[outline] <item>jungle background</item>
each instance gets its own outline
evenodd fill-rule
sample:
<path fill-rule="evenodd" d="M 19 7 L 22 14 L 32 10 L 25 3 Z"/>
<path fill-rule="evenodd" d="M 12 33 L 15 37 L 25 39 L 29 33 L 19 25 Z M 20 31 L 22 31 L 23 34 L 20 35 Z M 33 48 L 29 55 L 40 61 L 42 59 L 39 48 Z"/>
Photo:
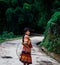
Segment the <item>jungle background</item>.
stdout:
<path fill-rule="evenodd" d="M 60 50 L 60 0 L 0 0 L 0 40 L 4 40 L 8 38 L 13 38 L 18 37 L 23 34 L 23 30 L 25 27 L 29 27 L 31 29 L 32 33 L 44 34 L 45 37 L 42 43 L 39 44 L 42 46 L 43 46 L 49 50 L 47 51 L 51 51 L 59 54 L 60 52 L 59 48 Z"/>

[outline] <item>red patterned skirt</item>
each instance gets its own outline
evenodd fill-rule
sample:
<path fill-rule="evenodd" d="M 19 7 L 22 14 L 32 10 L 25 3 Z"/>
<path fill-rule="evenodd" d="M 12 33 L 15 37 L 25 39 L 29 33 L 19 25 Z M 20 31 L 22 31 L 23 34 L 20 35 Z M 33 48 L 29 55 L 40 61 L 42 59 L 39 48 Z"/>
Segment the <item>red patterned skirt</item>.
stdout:
<path fill-rule="evenodd" d="M 24 47 L 22 52 L 20 56 L 20 61 L 24 63 L 32 64 L 32 61 L 31 52 L 26 52 L 26 51 L 25 47 Z"/>

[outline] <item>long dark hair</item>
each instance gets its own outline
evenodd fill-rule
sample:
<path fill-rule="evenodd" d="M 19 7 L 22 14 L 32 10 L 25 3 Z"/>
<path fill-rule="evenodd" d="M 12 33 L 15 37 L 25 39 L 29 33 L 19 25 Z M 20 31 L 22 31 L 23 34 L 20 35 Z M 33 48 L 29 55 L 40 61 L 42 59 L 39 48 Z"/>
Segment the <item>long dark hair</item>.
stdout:
<path fill-rule="evenodd" d="M 28 28 L 24 28 L 24 33 L 22 39 L 23 43 L 24 41 L 24 37 L 26 32 L 31 30 Z"/>

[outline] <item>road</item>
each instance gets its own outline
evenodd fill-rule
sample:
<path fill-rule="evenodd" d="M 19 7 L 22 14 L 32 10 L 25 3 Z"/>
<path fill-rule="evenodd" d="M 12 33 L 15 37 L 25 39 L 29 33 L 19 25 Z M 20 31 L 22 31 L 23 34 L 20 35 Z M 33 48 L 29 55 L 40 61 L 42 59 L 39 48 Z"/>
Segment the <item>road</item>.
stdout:
<path fill-rule="evenodd" d="M 7 41 L 3 42 L 0 46 L 0 65 L 23 65 L 19 60 L 19 58 L 18 57 L 22 50 L 22 46 L 20 38 L 19 40 Z M 49 56 L 48 56 L 35 44 L 43 40 L 43 37 L 39 36 L 34 36 L 36 37 L 32 37 L 31 40 L 33 46 L 31 56 L 32 54 L 32 64 L 30 65 L 60 65 L 60 63 L 59 63 L 54 59 Z M 17 48 L 17 46 L 18 46 L 18 47 Z M 17 51 L 16 52 L 16 50 L 17 50 Z"/>

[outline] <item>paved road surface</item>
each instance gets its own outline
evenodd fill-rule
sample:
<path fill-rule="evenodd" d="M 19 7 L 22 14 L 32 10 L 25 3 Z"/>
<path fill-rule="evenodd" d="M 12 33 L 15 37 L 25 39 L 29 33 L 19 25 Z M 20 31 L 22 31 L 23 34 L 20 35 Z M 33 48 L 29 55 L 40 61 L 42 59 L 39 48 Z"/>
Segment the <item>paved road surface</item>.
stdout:
<path fill-rule="evenodd" d="M 3 42 L 0 46 L 0 65 L 23 65 L 19 60 L 18 58 L 19 54 L 20 52 L 21 54 L 22 49 L 21 40 L 12 40 L 14 41 L 9 41 Z M 37 37 L 32 37 L 31 40 L 33 45 L 32 52 L 32 57 L 33 63 L 30 65 L 60 65 L 60 63 L 59 63 L 55 60 L 52 58 L 48 56 L 43 52 L 42 52 L 40 48 L 36 46 L 36 43 L 42 41 L 43 37 L 41 37 L 35 36 Z M 16 47 L 18 49 L 17 52 L 16 54 Z M 17 47 L 18 44 L 18 48 Z"/>

